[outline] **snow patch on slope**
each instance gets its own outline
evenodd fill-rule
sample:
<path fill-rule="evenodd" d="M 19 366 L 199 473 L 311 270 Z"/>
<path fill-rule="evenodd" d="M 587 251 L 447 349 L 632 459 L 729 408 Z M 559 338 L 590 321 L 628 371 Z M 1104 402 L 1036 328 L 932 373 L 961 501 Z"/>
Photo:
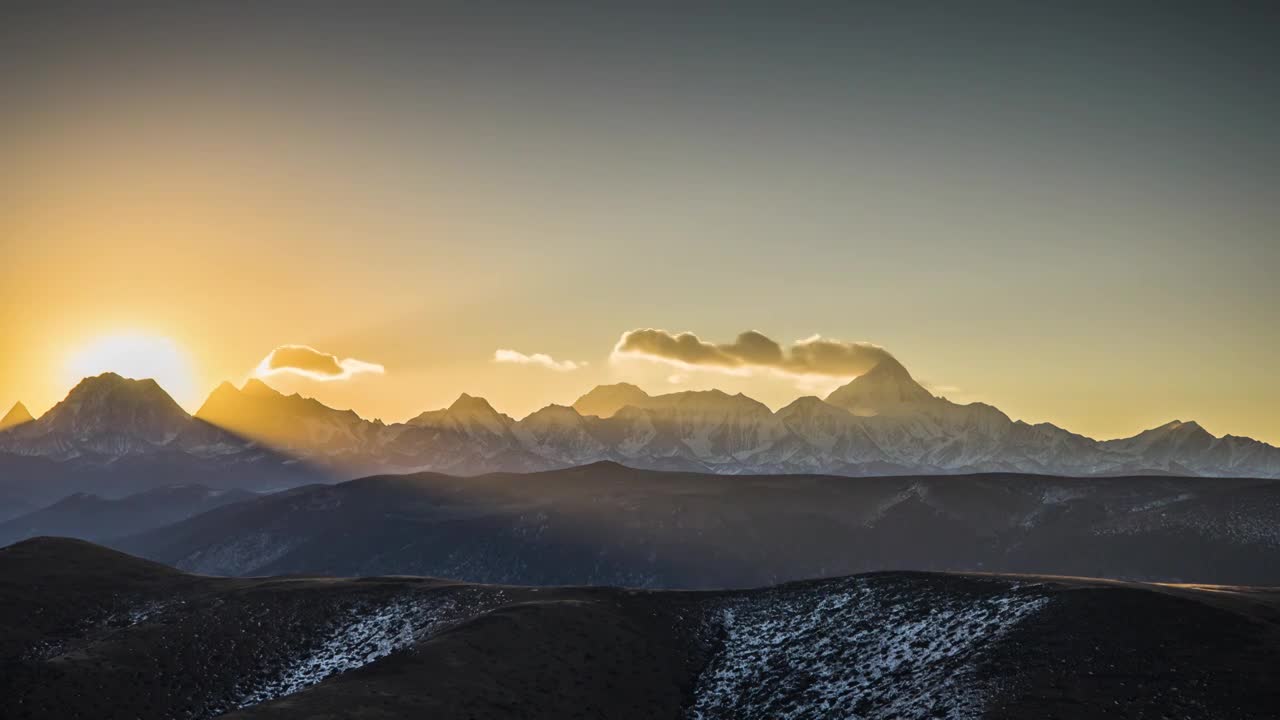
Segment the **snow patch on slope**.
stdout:
<path fill-rule="evenodd" d="M 320 682 L 331 676 L 357 669 L 399 651 L 405 650 L 447 625 L 463 617 L 469 617 L 502 602 L 502 591 L 486 594 L 465 591 L 447 598 L 402 596 L 381 605 L 358 607 L 344 613 L 323 629 L 309 651 L 296 657 L 272 678 L 258 686 L 233 704 L 242 708 L 295 693 Z"/>
<path fill-rule="evenodd" d="M 1002 586 L 992 593 L 904 592 L 881 578 L 854 578 L 823 590 L 793 586 L 723 606 L 717 620 L 724 638 L 723 646 L 701 676 L 688 717 L 694 720 L 726 718 L 794 719 L 807 718 L 944 718 L 955 720 L 981 717 L 988 691 L 975 675 L 984 647 L 1048 604 L 1048 598 L 1033 591 Z"/>

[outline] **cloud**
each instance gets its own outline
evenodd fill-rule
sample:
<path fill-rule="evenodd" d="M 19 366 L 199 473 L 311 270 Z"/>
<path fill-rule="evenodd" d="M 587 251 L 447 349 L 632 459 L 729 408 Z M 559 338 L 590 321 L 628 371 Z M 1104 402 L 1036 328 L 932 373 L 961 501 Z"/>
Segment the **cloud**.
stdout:
<path fill-rule="evenodd" d="M 494 355 L 494 362 L 535 365 L 559 372 L 576 371 L 588 363 L 565 360 L 559 362 L 547 354 L 539 353 L 528 355 L 511 349 L 497 349 Z"/>
<path fill-rule="evenodd" d="M 319 351 L 305 345 L 282 345 L 272 350 L 259 364 L 255 371 L 258 376 L 263 377 L 284 373 L 293 374 L 319 381 L 329 381 L 346 380 L 354 375 L 365 373 L 382 374 L 386 371 L 382 365 L 349 358 L 340 360 L 337 356 Z"/>
<path fill-rule="evenodd" d="M 741 375 L 760 369 L 798 376 L 853 377 L 863 374 L 883 360 L 892 357 L 884 348 L 866 342 L 845 342 L 816 335 L 796 342 L 788 349 L 758 331 L 743 332 L 730 344 L 717 344 L 706 341 L 689 332 L 674 334 L 662 329 L 645 328 L 624 332 L 613 351 L 614 356 L 637 357 L 666 363 L 685 369 L 709 369 Z"/>

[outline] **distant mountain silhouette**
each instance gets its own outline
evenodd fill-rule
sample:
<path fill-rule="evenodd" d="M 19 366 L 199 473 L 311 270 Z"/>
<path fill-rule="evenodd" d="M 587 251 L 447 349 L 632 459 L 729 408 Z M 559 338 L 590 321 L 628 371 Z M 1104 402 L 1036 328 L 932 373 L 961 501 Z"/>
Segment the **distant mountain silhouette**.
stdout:
<path fill-rule="evenodd" d="M 256 468 L 300 460 L 318 473 L 295 468 L 289 481 L 428 470 L 458 474 L 537 471 L 609 460 L 640 468 L 738 474 L 820 473 L 852 476 L 1013 472 L 1076 476 L 1158 474 L 1280 478 L 1280 449 L 1242 436 L 1215 437 L 1193 422 L 1173 422 L 1126 439 L 1098 441 L 1049 424 L 1016 421 L 986 403 L 957 404 L 931 394 L 897 361 L 890 358 L 823 398 L 803 397 L 776 412 L 750 397 L 715 390 L 679 392 L 653 396 L 628 383 L 598 386 L 568 406 L 551 405 L 518 421 L 495 410 L 487 400 L 464 393 L 448 407 L 424 412 L 404 423 L 385 424 L 294 394 L 285 396 L 255 378 L 238 388 L 226 382 L 217 387 L 192 419 L 153 381 L 127 380 L 111 373 L 85 380 L 42 418 L 0 432 L 0 467 L 4 453 L 105 467 L 124 457 L 190 462 L 211 470 L 256 457 Z"/>
<path fill-rule="evenodd" d="M 154 380 L 133 380 L 111 372 L 81 380 L 67 397 L 37 419 L 0 431 L 0 502 L 40 506 L 74 492 L 91 492 L 110 498 L 177 484 L 202 483 L 214 488 L 276 489 L 334 478 L 330 472 L 294 455 L 281 453 L 252 440 L 187 414 Z"/>
<path fill-rule="evenodd" d="M 5 430 L 33 421 L 33 417 L 22 402 L 17 402 L 6 414 L 3 418 L 0 418 L 0 432 Z"/>
<path fill-rule="evenodd" d="M 56 457 L 73 457 L 87 452 L 120 455 L 134 454 L 173 442 L 186 428 L 190 418 L 154 380 L 130 380 L 111 372 L 85 378 L 72 389 L 68 396 L 35 421 L 10 429 L 4 437 L 29 439 L 39 451 L 28 453 Z"/>
<path fill-rule="evenodd" d="M 626 383 L 618 383 L 598 386 L 576 400 L 571 407 L 583 416 L 611 417 L 624 407 L 645 407 L 652 398 L 637 386 Z"/>
<path fill-rule="evenodd" d="M 368 435 L 377 431 L 378 425 L 364 420 L 352 411 L 333 410 L 316 400 L 296 395 L 285 396 L 257 379 L 249 379 L 240 390 L 228 382 L 220 384 L 197 411 L 194 417 L 215 426 L 283 452 L 296 453 L 336 460 L 361 453 L 371 444 Z"/>

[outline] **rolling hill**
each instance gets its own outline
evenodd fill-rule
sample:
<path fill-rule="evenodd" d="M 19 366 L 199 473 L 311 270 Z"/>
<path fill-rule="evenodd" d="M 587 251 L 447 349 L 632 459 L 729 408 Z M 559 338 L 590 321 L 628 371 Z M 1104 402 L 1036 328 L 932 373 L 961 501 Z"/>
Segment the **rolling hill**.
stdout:
<path fill-rule="evenodd" d="M 407 577 L 336 580 L 299 577 L 236 579 L 193 576 L 83 542 L 43 538 L 0 549 L 0 695 L 6 717 L 189 718 L 571 718 L 914 718 L 1179 717 L 1248 719 L 1273 717 L 1280 695 L 1271 675 L 1280 659 L 1280 599 L 1274 591 L 1237 587 L 1184 588 L 1042 577 L 890 573 L 835 578 L 736 592 L 655 592 L 601 588 L 533 588 L 459 583 Z"/>
<path fill-rule="evenodd" d="M 1167 477 L 1075 478 L 996 474 L 992 475 L 849 478 L 830 476 L 730 476 L 637 470 L 609 462 L 564 470 L 462 477 L 432 473 L 371 477 L 338 484 L 303 487 L 220 508 L 156 530 L 112 541 L 114 547 L 191 571 L 226 575 L 305 574 L 341 575 L 418 574 L 485 582 L 542 585 L 579 584 L 671 588 L 749 587 L 808 578 L 882 570 L 1032 572 L 1143 580 L 1240 584 L 1280 584 L 1280 481 Z"/>

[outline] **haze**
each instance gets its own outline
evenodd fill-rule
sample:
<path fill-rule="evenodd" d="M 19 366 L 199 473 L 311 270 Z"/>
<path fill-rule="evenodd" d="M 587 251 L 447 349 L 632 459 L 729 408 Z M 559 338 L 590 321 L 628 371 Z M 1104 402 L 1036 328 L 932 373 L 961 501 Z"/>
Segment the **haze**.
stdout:
<path fill-rule="evenodd" d="M 219 383 L 269 371 L 271 385 L 389 421 L 448 404 L 464 390 L 517 417 L 551 402 L 567 403 L 596 384 L 626 380 L 655 393 L 712 387 L 745 392 L 776 408 L 803 394 L 827 394 L 839 381 L 753 360 L 716 366 L 614 354 L 623 333 L 651 327 L 725 346 L 753 328 L 788 350 L 812 335 L 885 347 L 931 389 L 959 402 L 987 401 L 1019 419 L 1051 422 L 1098 438 L 1126 436 L 1175 418 L 1195 418 L 1210 430 L 1280 443 L 1280 334 L 1276 330 L 1280 211 L 1280 99 L 1271 7 L 1072 7 L 1059 13 L 1028 4 L 847 3 L 839 7 L 630 10 L 470 3 L 350 10 L 323 4 L 212 4 L 198 9 L 33 3 L 6 6 L 0 30 L 0 410 L 21 399 L 37 415 L 68 393 L 68 368 L 105 339 L 142 336 L 180 347 L 191 388 L 166 387 L 190 411 Z M 306 374 L 273 371 L 266 358 L 280 346 L 305 346 L 325 354 Z"/>

